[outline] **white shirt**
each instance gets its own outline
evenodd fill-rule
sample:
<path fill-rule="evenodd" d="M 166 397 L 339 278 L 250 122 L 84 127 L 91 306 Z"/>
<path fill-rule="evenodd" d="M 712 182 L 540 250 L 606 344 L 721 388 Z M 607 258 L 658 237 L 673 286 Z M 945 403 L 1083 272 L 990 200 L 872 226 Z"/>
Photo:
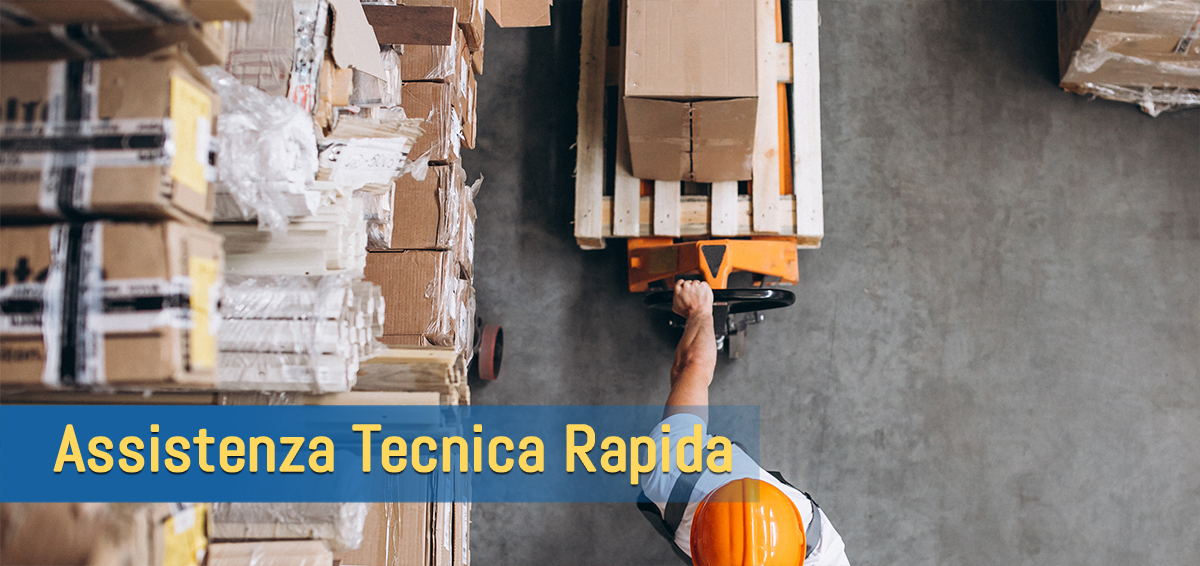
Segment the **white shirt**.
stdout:
<path fill-rule="evenodd" d="M 803 526 L 807 526 L 812 518 L 812 505 L 803 493 L 779 481 L 760 466 L 738 446 L 734 445 L 732 449 L 732 472 L 717 474 L 706 470 L 697 481 L 675 536 L 675 543 L 690 556 L 690 533 L 692 520 L 700 501 L 711 492 L 732 481 L 747 478 L 759 479 L 778 488 L 793 501 L 801 515 Z M 682 473 L 678 468 L 675 450 L 684 437 L 694 436 L 694 425 L 701 425 L 702 446 L 706 447 L 711 436 L 707 432 L 707 424 L 696 415 L 682 413 L 670 416 L 655 427 L 651 435 L 657 447 L 656 453 L 658 460 L 653 472 L 640 477 L 639 481 L 646 496 L 659 507 L 660 513 L 664 513 L 671 490 Z M 849 566 L 843 541 L 825 514 L 821 512 L 821 531 L 820 542 L 805 562 L 805 566 Z M 671 471 L 667 475 L 661 472 L 661 448 L 663 436 L 669 436 L 671 451 Z M 694 463 L 693 449 L 690 445 L 685 450 L 685 462 Z M 662 424 L 670 425 L 670 435 L 663 435 Z"/>

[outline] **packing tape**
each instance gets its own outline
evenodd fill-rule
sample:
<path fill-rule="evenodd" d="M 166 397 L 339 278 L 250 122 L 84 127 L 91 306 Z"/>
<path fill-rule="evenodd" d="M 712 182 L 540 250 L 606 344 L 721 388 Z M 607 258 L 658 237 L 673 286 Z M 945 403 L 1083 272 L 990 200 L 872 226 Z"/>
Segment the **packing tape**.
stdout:
<path fill-rule="evenodd" d="M 101 384 L 105 382 L 105 366 L 103 336 L 98 319 L 103 309 L 102 267 L 103 263 L 103 224 L 96 222 L 79 224 L 55 224 L 51 230 L 51 263 L 43 296 L 43 339 L 46 350 L 46 361 L 43 372 L 43 383 L 50 386 L 63 385 L 69 386 Z"/>
<path fill-rule="evenodd" d="M 0 131 L 0 171 L 41 170 L 38 208 L 44 215 L 55 217 L 69 217 L 90 212 L 96 167 L 162 166 L 171 164 L 175 151 L 172 122 L 168 119 L 123 119 L 102 121 L 98 119 L 99 65 L 92 61 L 69 61 L 51 63 L 47 81 L 46 121 L 42 123 L 6 123 Z"/>

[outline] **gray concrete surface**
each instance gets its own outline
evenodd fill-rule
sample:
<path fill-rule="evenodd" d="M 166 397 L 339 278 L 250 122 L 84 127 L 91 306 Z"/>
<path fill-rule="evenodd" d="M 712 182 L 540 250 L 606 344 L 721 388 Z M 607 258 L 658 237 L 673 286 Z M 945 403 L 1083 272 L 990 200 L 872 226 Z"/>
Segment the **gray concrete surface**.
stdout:
<path fill-rule="evenodd" d="M 854 565 L 1194 565 L 1200 563 L 1200 111 L 1149 118 L 1132 106 L 1081 98 L 1056 89 L 1055 6 L 1050 2 L 923 2 L 821 2 L 821 54 L 826 236 L 822 250 L 802 253 L 798 302 L 752 330 L 746 359 L 720 363 L 712 391 L 713 402 L 761 405 L 763 462 L 812 492 L 841 531 Z M 478 204 L 476 288 L 481 316 L 504 324 L 507 342 L 502 380 L 473 390 L 477 404 L 659 403 L 665 398 L 674 337 L 624 289 L 624 248 L 619 240 L 602 252 L 581 252 L 571 238 L 579 2 L 558 0 L 552 28 L 504 31 L 489 21 L 485 74 L 479 79 L 479 148 L 464 157 L 467 170 L 487 177 Z M 674 565 L 673 555 L 631 505 L 491 505 L 475 507 L 472 554 L 475 565 Z"/>

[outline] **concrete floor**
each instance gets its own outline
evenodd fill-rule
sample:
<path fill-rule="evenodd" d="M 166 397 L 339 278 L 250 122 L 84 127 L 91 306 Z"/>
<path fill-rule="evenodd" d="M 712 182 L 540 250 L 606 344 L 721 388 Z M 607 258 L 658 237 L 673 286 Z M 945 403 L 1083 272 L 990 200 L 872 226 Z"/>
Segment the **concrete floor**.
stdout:
<path fill-rule="evenodd" d="M 853 565 L 1196 565 L 1200 545 L 1200 111 L 1148 117 L 1130 105 L 1084 99 L 1056 89 L 1055 11 L 1053 2 L 820 2 L 826 234 L 822 250 L 801 252 L 798 303 L 750 331 L 747 358 L 718 366 L 712 402 L 761 405 L 763 462 L 812 492 L 841 531 Z M 482 317 L 505 325 L 507 343 L 502 380 L 474 390 L 476 404 L 658 404 L 665 398 L 674 337 L 624 289 L 624 248 L 618 239 L 605 251 L 581 252 L 571 236 L 580 3 L 558 0 L 551 29 L 499 29 L 489 20 L 485 74 L 479 79 L 479 148 L 463 157 L 468 171 L 486 176 L 478 204 L 476 288 Z M 675 565 L 670 551 L 631 505 L 490 505 L 475 507 L 472 556 L 479 565 Z"/>

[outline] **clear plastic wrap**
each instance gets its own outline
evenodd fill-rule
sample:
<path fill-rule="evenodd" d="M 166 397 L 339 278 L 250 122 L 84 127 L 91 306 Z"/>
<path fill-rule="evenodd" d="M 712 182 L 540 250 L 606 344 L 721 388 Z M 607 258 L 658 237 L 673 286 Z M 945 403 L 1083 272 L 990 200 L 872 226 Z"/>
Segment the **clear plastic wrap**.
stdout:
<path fill-rule="evenodd" d="M 1165 111 L 1177 110 L 1200 107 L 1200 90 L 1183 88 L 1163 88 L 1146 86 L 1138 87 L 1127 87 L 1089 83 L 1083 83 L 1076 85 L 1063 85 L 1066 89 L 1081 95 L 1089 95 L 1116 101 L 1137 104 L 1146 114 L 1155 117 Z"/>
<path fill-rule="evenodd" d="M 403 81 L 444 81 L 453 77 L 459 70 L 457 62 L 460 50 L 458 44 L 458 34 L 454 34 L 454 42 L 450 45 L 404 45 L 401 57 L 401 68 Z"/>
<path fill-rule="evenodd" d="M 380 347 L 384 312 L 380 287 L 368 282 L 356 281 L 345 275 L 324 276 L 278 276 L 260 277 L 230 276 L 221 302 L 220 363 L 218 371 L 218 387 L 224 390 L 335 392 L 351 390 L 356 380 L 359 363 L 375 354 Z"/>
<path fill-rule="evenodd" d="M 457 86 L 453 84 L 426 82 L 411 82 L 403 84 L 403 108 L 408 115 L 425 119 L 424 134 L 417 138 L 411 151 L 414 161 L 429 161 L 437 163 L 456 162 L 461 154 L 461 145 L 463 136 L 462 121 L 459 105 L 461 99 L 457 93 Z"/>
<path fill-rule="evenodd" d="M 355 69 L 353 73 L 352 86 L 350 105 L 361 107 L 392 107 L 400 105 L 401 89 L 401 58 L 392 45 L 380 45 L 380 55 L 385 73 L 385 77 L 379 78 Z"/>
<path fill-rule="evenodd" d="M 369 250 L 389 249 L 392 239 L 394 223 L 394 215 L 393 204 L 395 197 L 395 185 L 389 185 L 388 191 L 382 195 L 373 192 L 361 191 L 356 192 L 355 196 L 363 201 L 364 218 L 367 226 L 367 246 Z"/>
<path fill-rule="evenodd" d="M 426 286 L 425 297 L 431 300 L 433 305 L 432 314 L 424 332 L 425 338 L 435 345 L 453 347 L 462 352 L 461 346 L 470 347 L 470 343 L 465 341 L 465 337 L 468 333 L 463 326 L 463 306 L 467 301 L 471 292 L 470 283 L 461 279 L 457 255 L 451 252 L 443 252 L 439 257 L 436 275 Z"/>
<path fill-rule="evenodd" d="M 363 539 L 363 528 L 369 508 L 367 503 L 215 503 L 212 508 L 209 524 L 209 537 L 213 540 L 231 541 L 248 540 L 308 539 L 325 541 L 334 550 L 359 548 Z"/>
<path fill-rule="evenodd" d="M 286 99 L 268 95 L 253 87 L 247 86 L 219 68 L 211 66 L 203 69 L 222 101 L 218 126 L 217 193 L 230 195 L 243 217 L 256 216 L 261 227 L 276 231 L 285 229 L 288 221 L 288 212 L 294 208 L 292 201 L 298 196 L 303 199 L 309 185 L 315 178 L 318 162 L 311 117 Z"/>

